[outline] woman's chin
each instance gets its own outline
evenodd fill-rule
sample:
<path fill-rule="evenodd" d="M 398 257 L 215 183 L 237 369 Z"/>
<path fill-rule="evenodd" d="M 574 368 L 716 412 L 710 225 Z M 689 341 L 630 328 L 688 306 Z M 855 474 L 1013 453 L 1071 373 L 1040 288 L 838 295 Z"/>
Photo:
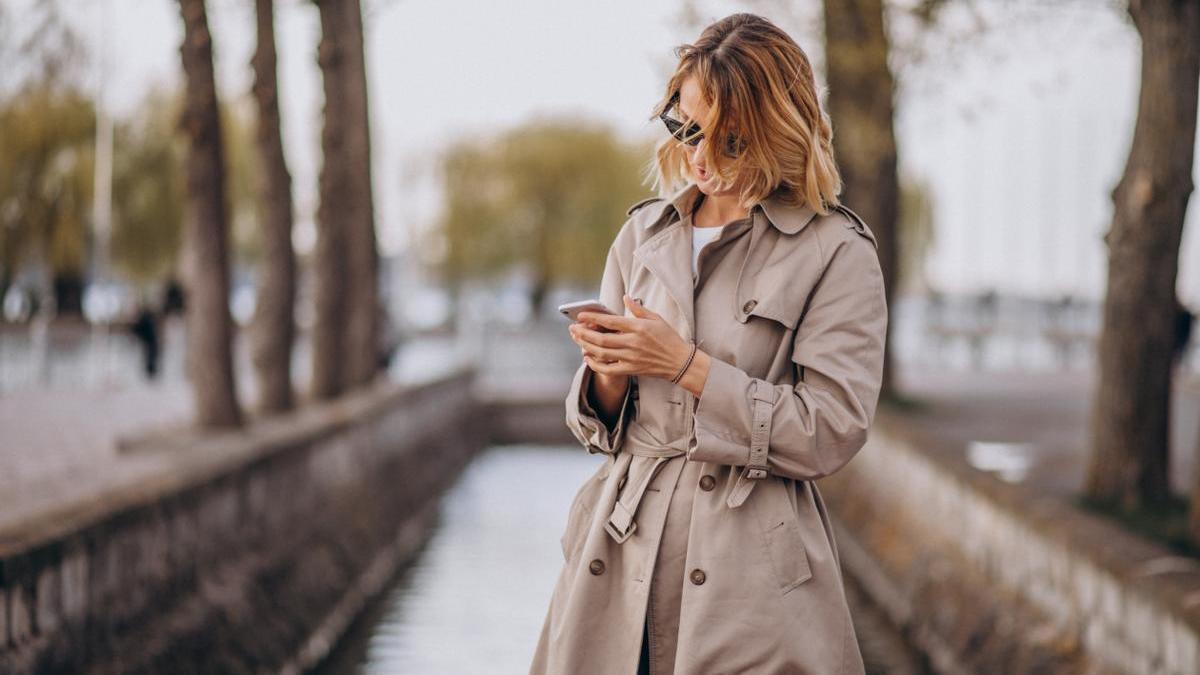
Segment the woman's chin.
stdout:
<path fill-rule="evenodd" d="M 723 190 L 719 189 L 717 177 L 711 174 L 707 174 L 705 178 L 701 178 L 699 173 L 694 172 L 693 177 L 699 190 L 706 195 L 713 196 L 732 194 L 733 191 L 729 189 Z"/>

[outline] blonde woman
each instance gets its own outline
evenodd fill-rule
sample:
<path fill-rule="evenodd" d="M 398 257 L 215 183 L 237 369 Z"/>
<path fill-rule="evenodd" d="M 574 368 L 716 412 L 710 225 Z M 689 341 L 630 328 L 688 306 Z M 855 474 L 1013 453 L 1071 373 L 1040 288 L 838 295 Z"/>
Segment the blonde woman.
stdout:
<path fill-rule="evenodd" d="M 815 480 L 839 470 L 863 447 L 876 410 L 883 366 L 888 309 L 874 235 L 858 216 L 837 201 L 842 184 L 833 156 L 831 123 L 821 108 L 808 57 L 788 35 L 762 17 L 739 13 L 708 26 L 695 43 L 678 47 L 679 63 L 654 111 L 668 131 L 654 158 L 659 197 L 632 206 L 607 255 L 599 299 L 617 314 L 582 313 L 569 331 L 584 356 L 566 400 L 566 424 L 589 452 L 603 455 L 604 463 L 579 490 L 570 508 L 561 542 L 564 560 L 532 663 L 533 674 L 862 673 L 864 668 L 843 587 L 834 536 Z"/>

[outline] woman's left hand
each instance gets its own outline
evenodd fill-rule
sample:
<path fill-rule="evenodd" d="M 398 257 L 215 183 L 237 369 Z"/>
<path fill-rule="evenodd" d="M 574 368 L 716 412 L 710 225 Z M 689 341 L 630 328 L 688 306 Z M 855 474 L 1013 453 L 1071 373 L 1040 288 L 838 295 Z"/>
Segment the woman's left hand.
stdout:
<path fill-rule="evenodd" d="M 682 338 L 661 316 L 639 304 L 626 294 L 622 299 L 634 316 L 621 316 L 592 312 L 580 312 L 577 321 L 569 327 L 572 339 L 581 347 L 586 362 L 595 372 L 611 374 L 643 375 L 668 379 L 674 378 L 691 353 L 691 343 Z M 585 324 L 596 325 L 616 332 L 607 333 L 587 328 Z"/>

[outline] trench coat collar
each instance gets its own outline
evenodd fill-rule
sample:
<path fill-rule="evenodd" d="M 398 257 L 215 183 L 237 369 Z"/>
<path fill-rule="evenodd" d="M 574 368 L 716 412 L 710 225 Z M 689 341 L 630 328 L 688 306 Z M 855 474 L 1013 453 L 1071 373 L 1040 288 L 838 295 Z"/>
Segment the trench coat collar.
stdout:
<path fill-rule="evenodd" d="M 780 197 L 778 190 L 751 207 L 751 214 L 760 211 L 766 216 L 766 220 L 782 233 L 792 235 L 802 230 L 816 216 L 816 211 L 809 205 L 796 206 L 785 203 Z M 644 220 L 645 227 L 648 229 L 659 223 L 664 222 L 672 211 L 681 218 L 692 211 L 699 195 L 699 187 L 693 181 L 678 189 L 666 199 L 652 208 L 658 209 L 655 217 Z"/>

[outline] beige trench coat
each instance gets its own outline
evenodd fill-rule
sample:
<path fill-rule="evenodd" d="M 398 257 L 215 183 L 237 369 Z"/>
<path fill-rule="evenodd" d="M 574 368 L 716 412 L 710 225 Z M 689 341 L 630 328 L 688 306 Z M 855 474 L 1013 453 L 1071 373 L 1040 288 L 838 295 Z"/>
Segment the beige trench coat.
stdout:
<path fill-rule="evenodd" d="M 713 358 L 700 398 L 666 379 L 634 376 L 613 430 L 606 428 L 586 398 L 592 371 L 584 363 L 576 372 L 566 400 L 566 424 L 589 452 L 603 454 L 605 461 L 580 488 L 569 510 L 561 545 L 565 563 L 558 577 L 531 666 L 532 675 L 635 675 L 646 622 L 652 675 L 736 673 L 863 673 L 864 667 L 846 600 L 833 532 L 815 480 L 843 467 L 865 443 L 876 408 L 881 381 L 888 311 L 875 236 L 848 207 L 820 217 L 809 207 L 790 207 L 772 196 L 754 206 L 749 217 L 731 223 L 700 252 L 698 278 L 691 271 L 691 212 L 700 191 L 691 183 L 669 198 L 635 203 L 609 250 L 598 299 L 615 311 L 623 310 L 623 292 L 640 300 Z"/>

